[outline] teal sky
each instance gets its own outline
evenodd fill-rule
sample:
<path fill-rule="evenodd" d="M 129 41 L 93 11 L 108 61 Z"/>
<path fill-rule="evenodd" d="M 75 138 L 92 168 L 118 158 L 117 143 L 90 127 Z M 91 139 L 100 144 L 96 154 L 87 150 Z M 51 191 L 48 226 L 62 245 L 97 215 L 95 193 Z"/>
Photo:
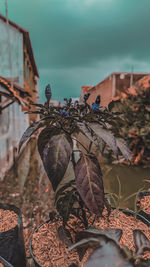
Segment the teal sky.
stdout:
<path fill-rule="evenodd" d="M 82 85 L 95 85 L 113 71 L 131 71 L 133 66 L 135 72 L 150 72 L 150 35 L 149 31 L 150 27 L 150 0 L 23 0 L 8 0 L 8 17 L 15 22 L 29 31 L 36 60 L 40 75 L 39 85 L 40 93 L 40 101 L 44 100 L 43 92 L 47 83 L 51 83 L 53 98 L 61 100 L 65 97 L 79 97 Z M 0 0 L 0 13 L 5 14 L 4 11 L 5 0 Z"/>

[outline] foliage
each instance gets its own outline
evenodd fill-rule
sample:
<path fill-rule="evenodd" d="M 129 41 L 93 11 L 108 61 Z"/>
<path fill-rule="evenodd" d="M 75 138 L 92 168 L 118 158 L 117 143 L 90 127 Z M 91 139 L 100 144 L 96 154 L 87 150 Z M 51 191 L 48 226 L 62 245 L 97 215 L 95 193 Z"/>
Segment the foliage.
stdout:
<path fill-rule="evenodd" d="M 68 249 L 69 251 L 75 248 L 84 249 L 84 253 L 90 247 L 94 249 L 87 261 L 86 260 L 85 266 L 87 267 L 96 266 L 94 267 L 113 266 L 129 267 L 136 266 L 148 266 L 146 261 L 142 260 L 141 257 L 144 253 L 144 251 L 150 250 L 150 242 L 141 230 L 134 230 L 133 233 L 134 241 L 136 249 L 136 253 L 135 254 L 126 247 L 124 246 L 121 247 L 119 243 L 122 235 L 122 230 L 118 229 L 108 229 L 104 230 L 91 228 L 79 233 L 80 239 Z"/>
<path fill-rule="evenodd" d="M 117 120 L 115 124 L 112 127 L 112 131 L 120 137 L 127 141 L 129 147 L 132 152 L 132 163 L 136 165 L 141 164 L 148 166 L 150 159 L 150 125 L 150 87 L 145 88 L 141 86 L 135 88 L 134 94 L 126 93 L 125 98 L 123 98 L 119 101 L 113 103 L 112 110 L 118 110 L 122 113 L 120 118 L 124 120 Z"/>
<path fill-rule="evenodd" d="M 58 212 L 63 218 L 64 224 L 66 224 L 71 213 L 82 220 L 87 228 L 86 212 L 87 210 L 91 213 L 100 216 L 102 213 L 104 206 L 104 192 L 102 176 L 99 162 L 97 158 L 97 151 L 100 156 L 103 152 L 106 143 L 117 157 L 119 148 L 126 160 L 130 160 L 131 154 L 128 148 L 121 139 L 117 140 L 110 130 L 110 127 L 115 124 L 117 120 L 120 120 L 117 113 L 105 108 L 93 109 L 86 102 L 89 96 L 85 95 L 83 104 L 79 104 L 78 102 L 72 103 L 72 99 L 65 99 L 65 105 L 56 107 L 48 105 L 52 94 L 49 84 L 45 89 L 45 93 L 47 100 L 45 104 L 33 104 L 37 109 L 34 113 L 40 114 L 40 120 L 29 127 L 25 132 L 20 140 L 19 149 L 20 150 L 23 144 L 27 141 L 29 137 L 39 129 L 41 130 L 38 139 L 38 148 L 45 170 L 55 192 L 55 204 Z M 62 183 L 63 178 L 70 163 L 70 159 L 72 161 L 75 181 L 67 181 L 66 184 Z M 87 142 L 84 145 L 80 139 L 81 134 Z M 95 102 L 98 106 L 100 102 L 100 96 Z M 81 154 L 80 155 L 77 160 L 77 154 Z M 33 113 L 31 110 L 29 113 Z"/>
<path fill-rule="evenodd" d="M 23 145 L 30 137 L 34 133 L 38 131 L 38 150 L 42 160 L 44 168 L 55 192 L 55 205 L 58 215 L 53 210 L 50 214 L 50 220 L 55 220 L 61 216 L 63 220 L 63 224 L 58 229 L 58 237 L 68 246 L 72 244 L 72 237 L 68 229 L 71 228 L 69 221 L 73 214 L 84 226 L 85 230 L 81 232 L 76 232 L 72 229 L 75 235 L 75 239 L 76 243 L 72 245 L 70 249 L 77 248 L 80 260 L 83 257 L 88 247 L 94 248 L 93 252 L 87 261 L 86 266 L 117 266 L 118 262 L 122 266 L 135 266 L 137 257 L 140 258 L 144 251 L 150 248 L 149 242 L 143 233 L 139 231 L 134 232 L 134 236 L 136 251 L 136 255 L 133 255 L 127 248 L 121 247 L 119 243 L 122 233 L 121 229 L 110 229 L 104 230 L 88 228 L 88 221 L 87 216 L 93 214 L 101 217 L 105 202 L 103 180 L 98 156 L 103 154 L 106 144 L 111 149 L 114 155 L 118 157 L 120 151 L 127 162 L 131 160 L 131 153 L 125 142 L 117 131 L 113 134 L 111 129 L 117 128 L 121 123 L 123 126 L 124 120 L 122 114 L 112 111 L 114 103 L 110 103 L 108 109 L 99 107 L 100 98 L 96 99 L 95 104 L 90 107 L 86 102 L 89 96 L 88 94 L 85 95 L 83 105 L 76 102 L 73 104 L 71 99 L 65 99 L 65 103 L 63 107 L 59 106 L 58 107 L 50 106 L 50 100 L 52 95 L 50 86 L 48 85 L 45 90 L 47 100 L 45 104 L 33 104 L 37 110 L 29 113 L 33 113 L 40 114 L 40 120 L 29 126 L 21 138 L 19 146 L 19 152 Z M 72 163 L 73 179 L 69 180 L 64 179 L 67 169 L 69 168 Z"/>

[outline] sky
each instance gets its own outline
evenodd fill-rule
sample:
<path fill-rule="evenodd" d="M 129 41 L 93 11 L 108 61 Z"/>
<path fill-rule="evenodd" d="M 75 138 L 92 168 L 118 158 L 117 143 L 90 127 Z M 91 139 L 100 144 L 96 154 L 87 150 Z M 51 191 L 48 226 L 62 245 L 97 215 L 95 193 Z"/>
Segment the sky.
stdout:
<path fill-rule="evenodd" d="M 8 17 L 15 22 L 29 31 L 34 53 L 40 76 L 39 82 L 40 98 L 40 102 L 44 101 L 44 90 L 46 85 L 50 83 L 52 90 L 52 98 L 60 101 L 65 97 L 79 97 L 82 85 L 95 85 L 102 80 L 112 72 L 117 71 L 121 72 L 134 70 L 134 72 L 150 72 L 150 35 L 149 31 L 150 27 L 150 0 L 7 0 L 8 6 Z M 0 13 L 5 14 L 5 0 L 0 0 Z"/>

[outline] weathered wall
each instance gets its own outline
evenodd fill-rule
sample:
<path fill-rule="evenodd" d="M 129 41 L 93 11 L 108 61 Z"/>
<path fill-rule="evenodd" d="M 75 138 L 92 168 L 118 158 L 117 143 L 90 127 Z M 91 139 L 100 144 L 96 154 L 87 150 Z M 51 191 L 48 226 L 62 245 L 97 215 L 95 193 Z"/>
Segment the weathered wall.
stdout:
<path fill-rule="evenodd" d="M 23 37 L 22 33 L 10 25 L 7 25 L 4 21 L 0 20 L 0 75 L 6 78 L 9 77 L 10 79 L 11 75 L 13 78 L 18 77 L 18 81 L 16 80 L 15 82 L 22 86 L 23 86 Z M 10 49 L 11 53 L 9 53 L 9 42 L 10 44 Z"/>
<path fill-rule="evenodd" d="M 23 46 L 24 52 L 24 62 L 23 66 L 24 72 L 24 86 L 27 92 L 29 92 L 32 98 L 32 101 L 36 103 L 38 100 L 38 80 L 34 73 L 33 68 L 31 62 L 31 61 L 28 54 L 26 45 L 24 43 L 24 48 Z M 29 117 L 31 122 L 37 120 L 38 116 L 37 114 L 30 114 Z M 32 112 L 33 110 L 34 112 L 35 108 L 33 105 L 31 108 Z"/>
<path fill-rule="evenodd" d="M 18 143 L 25 129 L 28 127 L 29 123 L 28 116 L 23 113 L 19 104 L 15 102 L 11 105 L 2 111 L 0 115 L 0 170 L 1 168 L 0 176 L 1 179 L 4 175 L 5 171 L 12 165 L 14 156 L 16 152 Z M 7 78 L 18 78 L 14 81 L 23 87 L 23 37 L 22 33 L 10 25 L 7 25 L 4 21 L 0 20 L 0 76 Z M 7 92 L 5 88 L 1 87 L 0 89 Z M 1 101 L 5 101 L 5 97 L 2 97 Z"/>
<path fill-rule="evenodd" d="M 16 153 L 18 144 L 21 137 L 23 133 L 28 126 L 29 124 L 28 119 L 28 115 L 25 115 L 21 110 L 21 106 L 17 103 L 16 102 L 11 105 L 2 111 L 0 115 L 0 171 L 0 179 L 2 179 L 5 173 L 5 171 L 9 169 L 13 163 L 13 159 Z M 1 87 L 0 86 L 0 90 L 5 90 L 3 91 L 7 90 Z M 4 101 L 6 97 L 2 97 L 2 101 Z"/>

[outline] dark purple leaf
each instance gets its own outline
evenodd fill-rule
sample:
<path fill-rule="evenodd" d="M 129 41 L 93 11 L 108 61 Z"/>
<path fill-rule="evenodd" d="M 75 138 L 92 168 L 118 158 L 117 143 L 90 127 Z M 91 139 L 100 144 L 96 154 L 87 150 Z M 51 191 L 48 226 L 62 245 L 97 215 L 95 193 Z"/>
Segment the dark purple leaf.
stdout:
<path fill-rule="evenodd" d="M 129 149 L 126 143 L 123 139 L 119 138 L 116 138 L 116 142 L 117 146 L 120 150 L 122 154 L 127 161 L 131 161 L 131 157 L 132 153 Z"/>
<path fill-rule="evenodd" d="M 122 235 L 122 230 L 120 229 L 105 229 L 105 230 L 94 228 L 91 228 L 84 230 L 84 234 L 87 234 L 88 237 L 89 235 L 95 237 L 102 236 L 102 237 L 104 236 L 105 238 L 114 240 L 117 243 L 119 243 L 120 240 Z"/>
<path fill-rule="evenodd" d="M 41 111 L 26 111 L 28 112 L 24 112 L 24 114 L 41 114 Z"/>
<path fill-rule="evenodd" d="M 7 261 L 1 256 L 0 257 L 0 263 L 2 263 L 4 267 L 14 267 L 12 264 Z"/>
<path fill-rule="evenodd" d="M 56 191 L 56 189 L 59 184 L 64 176 L 65 173 L 69 163 L 72 152 L 72 142 L 71 138 L 67 136 L 59 130 L 52 128 L 48 128 L 43 130 L 39 136 L 38 141 L 38 149 L 46 172 L 52 184 L 54 191 Z"/>
<path fill-rule="evenodd" d="M 102 213 L 104 206 L 104 190 L 102 176 L 100 166 L 95 156 L 90 154 L 85 156 L 83 153 L 80 159 L 77 163 L 75 167 L 75 173 L 76 183 L 77 189 L 81 197 L 85 204 L 91 212 L 95 214 L 100 216 Z"/>
<path fill-rule="evenodd" d="M 111 111 L 113 109 L 114 105 L 114 101 L 112 100 L 108 105 L 108 110 Z"/>
<path fill-rule="evenodd" d="M 93 137 L 90 131 L 86 126 L 84 123 L 78 122 L 77 125 L 79 129 L 82 133 L 84 135 L 93 143 L 96 145 L 98 145 L 98 144 L 94 135 Z"/>
<path fill-rule="evenodd" d="M 69 231 L 62 226 L 60 226 L 57 231 L 58 231 L 58 235 L 61 241 L 67 245 L 68 246 L 70 246 L 72 244 L 71 239 L 71 235 Z"/>
<path fill-rule="evenodd" d="M 70 182 L 64 184 L 63 186 L 58 189 L 60 190 L 57 190 L 57 192 L 55 196 L 55 203 L 58 201 L 59 197 L 63 196 L 62 195 L 65 191 L 65 190 L 70 188 L 70 189 L 75 187 L 75 182 L 76 181 L 73 180 L 69 181 Z"/>
<path fill-rule="evenodd" d="M 125 259 L 119 247 L 115 242 L 111 241 L 108 242 L 104 244 L 100 247 L 94 250 L 94 251 L 90 256 L 85 264 L 85 267 L 124 267 L 130 267 L 134 266 Z"/>
<path fill-rule="evenodd" d="M 98 238 L 100 242 L 103 241 L 107 241 L 111 239 L 115 241 L 117 243 L 119 243 L 120 240 L 122 235 L 122 230 L 120 229 L 104 229 L 106 230 L 95 228 L 90 228 L 83 231 L 77 232 L 75 236 L 75 241 L 76 243 L 83 239 L 92 238 Z M 87 247 L 77 247 L 77 252 L 79 256 L 79 260 L 81 261 L 84 256 L 87 249 Z"/>
<path fill-rule="evenodd" d="M 42 109 L 45 109 L 45 106 L 43 104 L 31 103 L 31 105 L 35 106 Z"/>
<path fill-rule="evenodd" d="M 75 239 L 75 243 L 77 243 L 83 239 L 85 239 L 90 237 L 92 236 L 88 236 L 87 233 L 86 233 L 83 231 L 78 231 L 80 232 L 76 232 Z M 80 246 L 76 248 L 79 258 L 80 262 L 82 260 L 88 248 L 89 247 L 83 246 L 82 247 Z"/>
<path fill-rule="evenodd" d="M 19 153 L 22 146 L 28 139 L 31 135 L 41 127 L 42 127 L 43 124 L 39 121 L 40 122 L 36 122 L 32 124 L 32 125 L 28 127 L 22 136 L 20 141 L 19 144 L 18 153 Z"/>
<path fill-rule="evenodd" d="M 45 89 L 45 96 L 46 96 L 48 103 L 50 100 L 52 95 L 51 90 L 50 84 L 48 84 Z"/>
<path fill-rule="evenodd" d="M 133 232 L 135 247 L 136 245 L 136 251 L 137 255 L 142 255 L 144 251 L 149 250 L 150 250 L 150 241 L 145 235 L 142 231 L 138 230 L 134 230 Z"/>
<path fill-rule="evenodd" d="M 100 245 L 100 241 L 96 238 L 92 237 L 90 238 L 85 238 L 79 241 L 68 248 L 68 251 L 72 251 L 70 250 L 81 247 L 86 247 L 86 248 L 90 247 L 94 247 L 93 248 L 98 246 Z"/>
<path fill-rule="evenodd" d="M 72 264 L 67 267 L 78 267 L 78 264 L 74 263 L 72 263 Z"/>
<path fill-rule="evenodd" d="M 116 155 L 118 155 L 118 151 L 116 143 L 116 141 L 113 135 L 110 131 L 103 128 L 102 127 L 102 126 L 97 123 L 90 123 L 89 126 L 94 132 L 96 135 L 98 137 L 104 140 L 104 141 L 108 146 L 109 144 L 109 146 L 115 154 Z"/>

